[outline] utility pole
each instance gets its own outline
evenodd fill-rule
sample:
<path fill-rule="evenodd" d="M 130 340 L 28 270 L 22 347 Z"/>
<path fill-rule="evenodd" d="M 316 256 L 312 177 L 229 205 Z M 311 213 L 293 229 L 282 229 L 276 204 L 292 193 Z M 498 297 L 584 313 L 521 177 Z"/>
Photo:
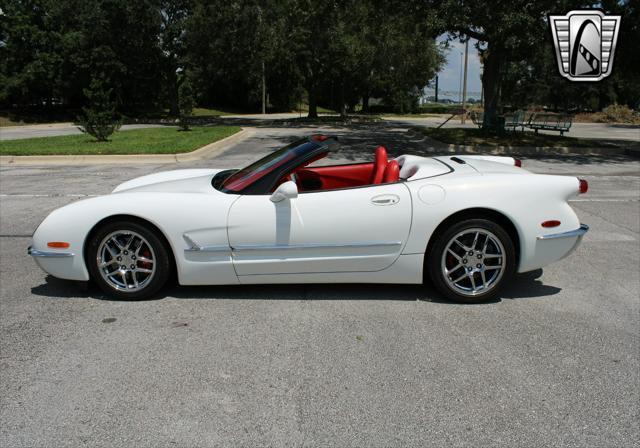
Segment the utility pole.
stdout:
<path fill-rule="evenodd" d="M 463 65 L 463 52 L 460 52 L 460 67 L 459 86 L 459 103 L 462 103 L 462 85 Z"/>
<path fill-rule="evenodd" d="M 468 59 L 468 55 L 469 39 L 468 37 L 465 43 L 464 67 L 463 85 L 462 102 L 462 110 L 466 109 L 467 89 L 467 81 Z M 466 119 L 466 112 L 463 112 L 461 116 L 461 123 L 464 124 Z"/>
<path fill-rule="evenodd" d="M 262 114 L 265 115 L 266 113 L 266 83 L 265 64 L 263 59 L 262 64 Z"/>
<path fill-rule="evenodd" d="M 436 73 L 435 82 L 435 102 L 438 103 L 438 76 Z"/>

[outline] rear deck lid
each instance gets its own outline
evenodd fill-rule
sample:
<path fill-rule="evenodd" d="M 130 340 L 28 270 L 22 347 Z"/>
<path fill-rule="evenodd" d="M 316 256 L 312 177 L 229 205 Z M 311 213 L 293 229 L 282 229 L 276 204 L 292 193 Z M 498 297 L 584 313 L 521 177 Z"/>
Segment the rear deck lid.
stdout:
<path fill-rule="evenodd" d="M 395 160 L 401 165 L 400 175 L 400 179 L 413 180 L 438 176 L 452 172 L 451 167 L 446 163 L 435 158 L 429 158 L 411 155 L 402 155 Z"/>

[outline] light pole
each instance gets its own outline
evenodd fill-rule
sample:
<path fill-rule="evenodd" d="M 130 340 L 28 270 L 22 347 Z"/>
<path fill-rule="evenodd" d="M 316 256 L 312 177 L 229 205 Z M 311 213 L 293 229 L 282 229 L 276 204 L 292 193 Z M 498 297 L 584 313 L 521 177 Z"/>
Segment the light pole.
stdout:
<path fill-rule="evenodd" d="M 463 62 L 463 52 L 460 52 L 460 67 L 459 86 L 459 99 L 458 103 L 461 103 L 462 101 L 462 86 Z"/>
<path fill-rule="evenodd" d="M 468 55 L 469 41 L 468 37 L 465 43 L 464 62 L 464 74 L 463 78 L 462 101 L 462 106 L 463 112 L 461 116 L 461 123 L 464 124 L 466 119 L 466 112 L 463 110 L 466 108 L 467 90 L 467 82 L 468 60 Z"/>

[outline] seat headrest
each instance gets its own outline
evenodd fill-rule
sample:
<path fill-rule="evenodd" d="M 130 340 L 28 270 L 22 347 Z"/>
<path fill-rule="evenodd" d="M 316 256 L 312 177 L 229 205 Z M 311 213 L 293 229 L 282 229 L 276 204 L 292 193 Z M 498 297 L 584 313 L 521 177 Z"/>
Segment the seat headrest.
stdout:
<path fill-rule="evenodd" d="M 378 146 L 375 151 L 374 165 L 371 177 L 370 184 L 380 184 L 383 180 L 384 171 L 387 165 L 387 150 L 382 146 Z"/>
<path fill-rule="evenodd" d="M 399 179 L 400 168 L 399 164 L 396 160 L 392 160 L 388 162 L 388 163 L 384 172 L 383 183 L 390 183 L 397 182 Z"/>

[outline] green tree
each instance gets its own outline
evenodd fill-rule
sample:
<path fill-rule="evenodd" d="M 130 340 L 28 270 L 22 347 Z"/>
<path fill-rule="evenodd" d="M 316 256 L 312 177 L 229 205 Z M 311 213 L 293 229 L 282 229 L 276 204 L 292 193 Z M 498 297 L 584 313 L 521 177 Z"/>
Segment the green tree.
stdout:
<path fill-rule="evenodd" d="M 483 3 L 458 0 L 446 0 L 437 4 L 442 12 L 446 27 L 455 38 L 473 38 L 479 41 L 478 47 L 484 62 L 482 82 L 484 93 L 484 129 L 495 129 L 500 102 L 500 89 L 506 64 L 511 61 L 533 50 L 540 42 L 540 37 L 545 27 L 546 16 L 557 2 L 552 0 L 540 0 L 533 2 L 526 0 L 515 0 L 508 2 L 498 2 L 488 7 Z"/>
<path fill-rule="evenodd" d="M 7 106 L 13 104 L 40 106 L 44 104 L 61 104 L 75 109 L 85 104 L 86 99 L 83 93 L 97 73 L 103 73 L 110 81 L 116 103 L 120 111 L 135 113 L 156 107 L 160 83 L 162 55 L 158 40 L 161 22 L 160 10 L 155 0 L 143 0 L 132 2 L 125 0 L 23 0 L 2 2 L 0 60 L 0 77 L 4 81 L 0 87 L 0 101 Z"/>
<path fill-rule="evenodd" d="M 92 79 L 89 87 L 83 90 L 87 100 L 88 105 L 83 108 L 83 115 L 79 118 L 81 131 L 90 135 L 100 142 L 108 141 L 108 137 L 121 127 L 121 121 L 117 118 L 115 102 L 111 100 L 113 89 L 109 88 L 103 77 L 96 77 Z"/>
<path fill-rule="evenodd" d="M 160 96 L 164 102 L 168 103 L 170 116 L 178 116 L 179 112 L 178 99 L 178 71 L 182 68 L 186 54 L 184 38 L 186 24 L 188 17 L 191 12 L 192 0 L 159 0 L 159 5 L 161 20 L 159 39 L 159 44 L 162 51 L 162 91 Z"/>

